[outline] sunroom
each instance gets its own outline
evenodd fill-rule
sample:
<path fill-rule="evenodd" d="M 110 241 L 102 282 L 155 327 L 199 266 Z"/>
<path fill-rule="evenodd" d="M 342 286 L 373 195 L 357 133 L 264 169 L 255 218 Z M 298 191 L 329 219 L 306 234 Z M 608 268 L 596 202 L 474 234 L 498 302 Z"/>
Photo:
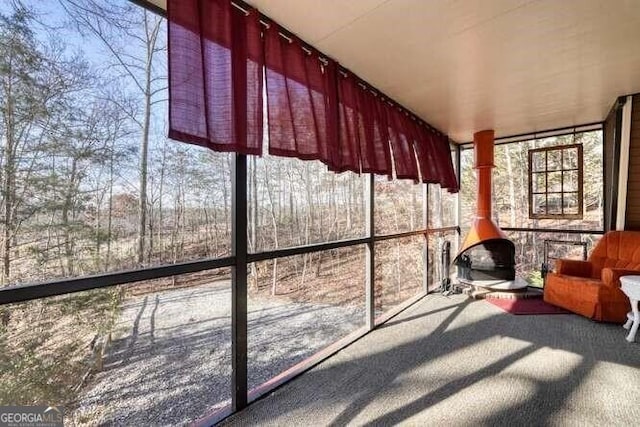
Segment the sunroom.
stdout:
<path fill-rule="evenodd" d="M 609 232 L 640 230 L 640 107 L 640 3 L 636 1 L 459 0 L 361 0 L 357 1 L 229 0 L 15 0 L 0 5 L 1 256 L 0 319 L 0 413 L 54 413 L 68 425 L 347 425 L 441 424 L 456 425 L 630 425 L 639 419 L 640 346 L 622 326 L 631 307 L 625 295 L 623 316 L 596 318 L 547 301 L 549 275 L 560 269 L 559 259 L 587 260 Z"/>

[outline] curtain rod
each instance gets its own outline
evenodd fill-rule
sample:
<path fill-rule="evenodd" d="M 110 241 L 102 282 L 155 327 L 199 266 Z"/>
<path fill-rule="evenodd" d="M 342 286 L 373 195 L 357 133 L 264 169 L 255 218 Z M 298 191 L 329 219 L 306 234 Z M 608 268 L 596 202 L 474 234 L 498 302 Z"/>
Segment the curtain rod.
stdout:
<path fill-rule="evenodd" d="M 447 134 L 435 128 L 423 119 L 382 92 L 378 89 L 361 78 L 334 60 L 338 65 L 338 70 L 345 78 L 349 73 L 357 79 L 358 83 L 363 89 L 367 89 L 375 95 L 386 101 L 389 104 L 397 108 L 406 115 L 414 116 L 414 121 L 418 121 L 430 130 L 450 139 Z M 309 55 L 315 53 L 321 62 L 326 66 L 329 62 L 329 57 L 281 25 L 276 23 L 281 31 L 278 32 L 280 36 L 292 43 L 295 37 L 301 44 L 301 48 Z M 231 4 L 236 8 L 248 16 L 252 9 L 256 11 L 260 18 L 260 23 L 266 28 L 270 28 L 271 23 L 274 22 L 271 18 L 265 15 L 256 8 L 247 4 L 241 0 L 232 0 Z"/>
<path fill-rule="evenodd" d="M 315 53 L 323 64 L 327 66 L 330 58 L 338 64 L 338 72 L 345 77 L 350 74 L 356 78 L 359 84 L 367 89 L 375 95 L 406 114 L 413 116 L 420 123 L 431 131 L 446 137 L 451 141 L 455 143 L 447 134 L 434 127 L 425 120 L 384 93 L 336 61 L 321 52 L 311 45 L 307 43 L 302 39 L 255 8 L 241 0 L 233 0 L 229 2 L 237 9 L 249 16 L 251 10 L 255 10 L 258 14 L 260 18 L 260 23 L 266 28 L 270 28 L 271 23 L 277 23 L 280 35 L 292 43 L 294 38 L 300 42 L 303 50 L 310 55 Z M 129 1 L 163 17 L 167 19 L 167 11 L 148 0 L 129 0 Z"/>
<path fill-rule="evenodd" d="M 521 142 L 530 140 L 539 139 L 569 135 L 593 131 L 602 130 L 603 128 L 603 122 L 594 122 L 585 124 L 567 127 L 564 127 L 532 132 L 500 137 L 495 138 L 495 146 Z M 473 148 L 473 142 L 467 142 L 465 143 L 458 144 L 462 150 Z"/>

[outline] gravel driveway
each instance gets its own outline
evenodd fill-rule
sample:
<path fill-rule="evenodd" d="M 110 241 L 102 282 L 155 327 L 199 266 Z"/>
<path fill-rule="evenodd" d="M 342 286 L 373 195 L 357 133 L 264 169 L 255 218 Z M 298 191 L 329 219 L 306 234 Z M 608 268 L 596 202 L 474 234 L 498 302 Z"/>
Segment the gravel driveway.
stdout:
<path fill-rule="evenodd" d="M 97 425 L 184 425 L 229 403 L 231 366 L 230 281 L 220 281 L 207 285 L 138 296 L 125 301 L 111 348 L 105 358 L 103 370 L 95 376 L 81 394 L 71 423 Z M 249 387 L 253 388 L 364 324 L 364 306 L 340 307 L 318 304 L 294 303 L 250 296 L 248 335 Z"/>

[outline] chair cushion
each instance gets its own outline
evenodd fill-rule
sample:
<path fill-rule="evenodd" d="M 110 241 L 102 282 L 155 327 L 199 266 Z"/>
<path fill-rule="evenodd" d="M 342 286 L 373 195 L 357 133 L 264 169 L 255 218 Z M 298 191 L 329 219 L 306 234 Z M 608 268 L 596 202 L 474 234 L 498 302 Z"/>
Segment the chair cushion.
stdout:
<path fill-rule="evenodd" d="M 605 234 L 594 248 L 589 258 L 594 267 L 594 277 L 600 277 L 600 271 L 604 268 L 621 268 L 633 270 L 640 270 L 640 232 L 626 231 L 612 231 Z"/>
<path fill-rule="evenodd" d="M 544 300 L 549 303 L 561 307 L 590 318 L 593 318 L 595 313 L 595 306 L 599 298 L 599 291 L 602 283 L 599 279 L 577 277 L 553 273 L 547 274 L 544 292 Z"/>

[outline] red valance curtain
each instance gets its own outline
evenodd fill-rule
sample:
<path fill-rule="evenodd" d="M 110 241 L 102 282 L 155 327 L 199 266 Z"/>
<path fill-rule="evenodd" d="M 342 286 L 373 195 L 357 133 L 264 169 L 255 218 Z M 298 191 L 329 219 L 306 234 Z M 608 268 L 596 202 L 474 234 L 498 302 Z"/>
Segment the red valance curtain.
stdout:
<path fill-rule="evenodd" d="M 333 165 L 337 141 L 337 130 L 338 124 L 335 119 L 337 108 L 337 94 L 335 90 L 335 84 L 337 65 L 332 61 L 322 62 L 318 55 L 311 55 L 306 52 L 298 39 L 285 38 L 281 36 L 279 28 L 274 24 L 264 29 L 265 59 L 265 74 L 269 143 L 269 153 L 273 155 L 295 157 L 306 160 L 320 160 L 329 165 Z"/>
<path fill-rule="evenodd" d="M 206 146 L 217 151 L 233 151 L 245 154 L 261 154 L 263 129 L 268 129 L 269 154 L 312 160 L 321 160 L 331 171 L 381 174 L 428 183 L 437 183 L 453 192 L 458 190 L 447 137 L 431 128 L 419 118 L 397 105 L 350 72 L 271 21 L 266 26 L 261 22 L 259 12 L 253 9 L 243 10 L 233 5 L 230 0 L 167 0 L 169 26 L 169 92 L 170 138 Z M 263 110 L 266 105 L 266 123 L 263 123 Z"/>
<path fill-rule="evenodd" d="M 335 163 L 328 166 L 332 170 L 338 172 L 350 170 L 359 172 L 364 159 L 367 155 L 365 149 L 366 141 L 364 133 L 364 109 L 366 105 L 361 98 L 360 90 L 357 85 L 357 82 L 352 74 L 344 71 L 339 71 L 336 83 L 338 98 L 338 115 L 336 120 L 339 125 L 339 138 L 337 146 L 337 155 Z"/>

